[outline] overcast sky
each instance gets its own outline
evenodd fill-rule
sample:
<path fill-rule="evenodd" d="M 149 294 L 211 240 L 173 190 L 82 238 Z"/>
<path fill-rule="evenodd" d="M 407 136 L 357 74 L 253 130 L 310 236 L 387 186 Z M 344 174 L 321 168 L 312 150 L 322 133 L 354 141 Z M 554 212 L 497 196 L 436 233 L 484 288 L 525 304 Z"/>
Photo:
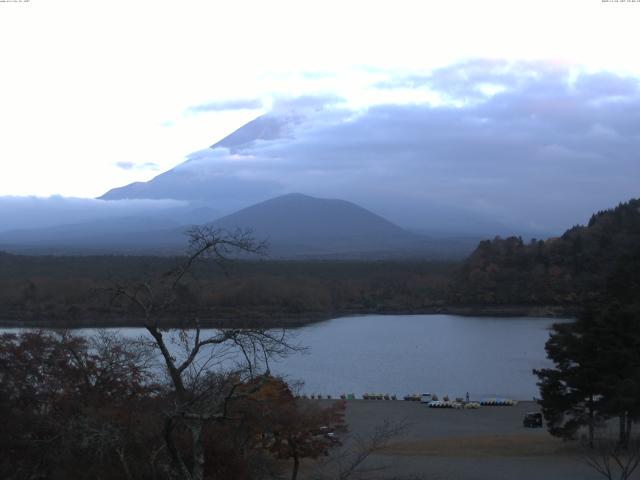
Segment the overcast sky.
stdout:
<path fill-rule="evenodd" d="M 325 172 L 350 168 L 343 157 L 345 151 L 360 151 L 349 159 L 361 167 L 383 145 L 387 163 L 377 160 L 369 178 L 394 179 L 395 188 L 407 192 L 413 182 L 423 182 L 415 154 L 429 149 L 434 162 L 428 165 L 436 180 L 445 171 L 458 177 L 457 185 L 431 183 L 426 201 L 471 189 L 483 189 L 485 196 L 468 198 L 479 210 L 518 197 L 524 183 L 516 179 L 535 177 L 539 171 L 532 161 L 547 162 L 539 184 L 558 188 L 572 181 L 570 190 L 594 189 L 590 170 L 597 174 L 613 167 L 622 169 L 607 180 L 621 195 L 632 191 L 638 174 L 638 78 L 640 78 L 640 3 L 602 2 L 601 0 L 394 2 L 270 1 L 234 2 L 180 1 L 180 2 L 31 0 L 29 3 L 0 3 L 0 195 L 40 195 L 95 197 L 110 189 L 133 181 L 144 181 L 182 162 L 258 115 L 291 105 L 297 97 L 325 99 L 330 107 L 314 117 L 319 122 L 298 133 L 298 139 L 285 147 L 280 142 L 249 153 L 256 157 L 293 158 L 297 152 L 305 156 L 305 168 L 298 172 L 298 186 L 310 185 Z M 276 176 L 280 170 L 265 171 L 268 163 L 243 165 L 244 176 Z M 368 142 L 362 133 L 375 127 L 388 133 L 376 142 Z M 314 156 L 318 142 L 336 147 Z M 412 130 L 412 124 L 429 127 L 429 135 Z M 468 162 L 474 152 L 487 161 L 475 164 Z M 415 199 L 424 183 L 413 185 Z M 601 192 L 596 188 L 593 195 L 596 206 Z"/>

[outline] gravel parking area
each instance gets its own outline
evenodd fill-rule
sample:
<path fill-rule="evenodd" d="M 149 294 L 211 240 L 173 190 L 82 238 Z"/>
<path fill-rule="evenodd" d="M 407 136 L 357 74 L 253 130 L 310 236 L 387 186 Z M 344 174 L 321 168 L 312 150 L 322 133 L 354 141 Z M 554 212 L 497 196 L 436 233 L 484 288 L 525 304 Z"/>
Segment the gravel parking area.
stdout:
<path fill-rule="evenodd" d="M 404 422 L 406 430 L 392 440 L 390 444 L 367 460 L 366 467 L 387 467 L 383 471 L 366 475 L 359 478 L 478 480 L 486 479 L 499 480 L 539 480 L 588 480 L 602 478 L 583 463 L 580 452 L 575 445 L 561 441 L 549 435 L 545 429 L 523 427 L 521 422 L 526 412 L 538 411 L 538 406 L 532 402 L 520 402 L 517 406 L 503 407 L 484 407 L 474 410 L 432 409 L 418 402 L 353 400 L 347 402 L 346 420 L 352 437 L 366 437 L 385 421 L 395 424 Z"/>

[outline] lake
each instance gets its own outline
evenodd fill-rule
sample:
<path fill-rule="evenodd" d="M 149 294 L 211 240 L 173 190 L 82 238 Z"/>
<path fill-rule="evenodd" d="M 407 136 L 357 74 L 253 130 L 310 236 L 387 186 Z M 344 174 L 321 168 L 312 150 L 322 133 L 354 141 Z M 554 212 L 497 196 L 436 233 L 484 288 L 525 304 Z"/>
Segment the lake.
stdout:
<path fill-rule="evenodd" d="M 467 391 L 475 399 L 487 396 L 504 396 L 522 400 L 529 400 L 539 395 L 532 369 L 551 365 L 545 356 L 544 345 L 549 335 L 549 327 L 559 320 L 527 317 L 517 318 L 466 317 L 447 315 L 367 315 L 332 319 L 295 330 L 295 342 L 309 348 L 307 353 L 294 355 L 272 364 L 272 371 L 291 380 L 304 380 L 301 393 L 337 396 L 342 393 L 387 393 L 401 395 L 417 392 L 428 392 L 462 398 Z M 144 329 L 132 328 L 117 330 L 127 337 L 135 337 L 145 333 Z"/>

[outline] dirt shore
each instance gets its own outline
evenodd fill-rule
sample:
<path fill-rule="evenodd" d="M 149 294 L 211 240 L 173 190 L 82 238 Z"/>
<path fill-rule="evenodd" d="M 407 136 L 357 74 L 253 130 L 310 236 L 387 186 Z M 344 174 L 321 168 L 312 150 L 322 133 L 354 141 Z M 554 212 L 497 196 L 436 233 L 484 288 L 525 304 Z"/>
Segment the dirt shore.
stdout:
<path fill-rule="evenodd" d="M 353 400 L 347 402 L 346 420 L 350 430 L 350 438 L 368 436 L 384 421 L 407 424 L 405 432 L 394 438 L 389 445 L 367 460 L 367 467 L 387 467 L 380 472 L 358 478 L 477 480 L 489 479 L 494 480 L 556 480 L 588 480 L 602 478 L 583 462 L 581 451 L 576 444 L 563 442 L 549 435 L 545 429 L 524 428 L 521 422 L 526 412 L 538 411 L 538 406 L 532 402 L 523 402 L 511 407 L 482 407 L 476 410 L 432 409 L 418 402 Z"/>

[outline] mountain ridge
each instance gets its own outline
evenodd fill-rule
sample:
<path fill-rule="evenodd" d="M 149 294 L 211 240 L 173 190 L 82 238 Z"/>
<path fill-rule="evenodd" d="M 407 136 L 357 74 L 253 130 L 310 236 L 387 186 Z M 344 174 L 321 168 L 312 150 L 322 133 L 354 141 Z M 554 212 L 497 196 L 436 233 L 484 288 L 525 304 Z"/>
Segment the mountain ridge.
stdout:
<path fill-rule="evenodd" d="M 233 214 L 199 223 L 231 231 L 238 228 L 251 230 L 256 240 L 267 240 L 270 245 L 268 256 L 275 258 L 388 258 L 417 257 L 424 258 L 461 257 L 470 252 L 475 244 L 473 240 L 436 240 L 405 230 L 379 215 L 354 203 L 338 199 L 321 199 L 298 193 L 292 193 L 270 199 L 239 210 Z M 0 233 L 0 248 L 17 253 L 110 253 L 174 255 L 183 253 L 187 244 L 186 232 L 188 225 L 177 227 L 174 220 L 149 219 L 125 217 L 106 221 L 96 221 L 38 229 L 13 231 Z"/>

